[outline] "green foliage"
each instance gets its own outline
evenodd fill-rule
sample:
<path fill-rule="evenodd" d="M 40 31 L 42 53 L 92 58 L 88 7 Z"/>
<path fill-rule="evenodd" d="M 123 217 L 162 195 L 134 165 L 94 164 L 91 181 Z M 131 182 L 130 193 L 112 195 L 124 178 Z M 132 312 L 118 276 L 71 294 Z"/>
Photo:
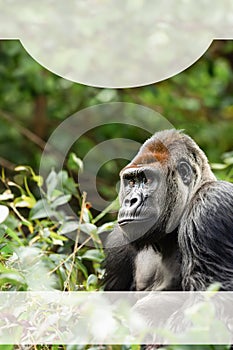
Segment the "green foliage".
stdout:
<path fill-rule="evenodd" d="M 81 197 L 77 186 L 73 178 L 64 170 L 57 174 L 53 169 L 45 180 L 35 174 L 31 167 L 25 166 L 17 166 L 13 181 L 7 178 L 2 170 L 1 181 L 5 188 L 0 197 L 0 250 L 1 254 L 0 267 L 0 284 L 1 290 L 49 290 L 53 289 L 84 290 L 95 290 L 104 272 L 101 266 L 104 256 L 100 236 L 102 232 L 106 232 L 112 229 L 112 223 L 105 224 L 97 227 L 90 211 L 85 203 L 85 199 Z M 67 215 L 65 206 L 72 201 L 73 216 Z M 78 166 L 82 168 L 82 162 L 72 153 L 72 158 Z M 36 197 L 37 190 L 41 190 L 42 198 Z M 73 167 L 72 162 L 70 172 Z"/>
<path fill-rule="evenodd" d="M 64 119 L 83 108 L 101 103 L 118 101 L 138 103 L 156 110 L 167 118 L 177 129 L 183 129 L 198 142 L 207 154 L 211 162 L 218 162 L 222 153 L 232 151 L 233 115 L 233 104 L 232 65 L 233 45 L 231 41 L 215 41 L 204 55 L 192 66 L 185 71 L 165 81 L 136 89 L 99 89 L 70 82 L 53 74 L 42 67 L 28 55 L 19 41 L 11 41 L 1 41 L 0 50 L 1 59 L 0 64 L 0 136 L 1 156 L 15 164 L 30 164 L 36 170 L 39 164 L 41 149 L 44 145 L 39 146 L 31 139 L 26 138 L 19 126 L 23 126 L 45 140 L 58 125 Z M 131 138 L 141 142 L 148 136 L 138 130 L 117 125 L 108 125 L 89 132 L 83 136 L 74 146 L 73 153 L 78 153 L 81 158 L 85 156 L 89 149 L 104 140 L 116 137 Z M 112 198 L 112 179 L 117 180 L 116 174 L 122 165 L 116 160 L 102 171 L 101 176 L 105 183 L 102 190 L 105 196 Z M 72 155 L 70 155 L 70 167 L 79 167 Z M 7 113 L 11 120 L 4 118 L 2 113 Z M 31 147 L 27 146 L 29 141 Z"/>
<path fill-rule="evenodd" d="M 87 204 L 85 194 L 81 196 L 78 187 L 72 176 L 72 172 L 75 168 L 73 162 L 68 161 L 68 171 L 63 170 L 57 174 L 53 169 L 45 180 L 36 175 L 32 168 L 27 166 L 17 166 L 12 180 L 7 178 L 3 169 L 2 171 L 1 180 L 5 188 L 0 197 L 0 291 L 62 290 L 77 291 L 84 290 L 89 291 L 101 289 L 99 283 L 103 276 L 102 264 L 104 257 L 100 236 L 103 232 L 111 231 L 114 223 L 109 221 L 97 226 L 97 222 L 105 217 L 109 210 L 116 207 L 117 203 L 113 203 L 94 219 Z M 203 342 L 206 338 L 206 327 L 211 330 L 211 334 L 217 335 L 219 330 L 224 331 L 223 325 L 214 321 L 212 306 L 206 300 L 190 309 L 187 315 L 193 325 L 191 332 L 200 338 L 204 329 Z M 232 168 L 232 154 L 223 154 L 223 163 L 217 165 L 213 163 L 213 168 L 221 169 L 222 177 L 230 179 Z M 111 345 L 100 347 L 107 350 L 140 350 L 140 345 L 125 346 Z M 204 346 L 182 346 L 176 345 L 166 347 L 167 350 L 202 350 Z M 66 350 L 73 349 L 100 349 L 96 346 L 80 346 L 61 346 L 58 348 Z M 206 345 L 205 350 L 228 350 L 229 346 L 210 346 Z M 74 211 L 74 216 L 67 215 L 65 207 L 68 203 Z M 82 169 L 82 162 L 73 154 L 70 159 L 74 160 L 78 167 Z M 38 349 L 59 349 L 52 345 L 50 346 L 37 346 Z M 219 289 L 219 285 L 213 285 L 209 291 L 215 292 Z M 42 199 L 34 194 L 41 190 Z M 189 333 L 183 335 L 182 341 L 189 336 Z"/>
<path fill-rule="evenodd" d="M 222 157 L 222 163 L 212 163 L 211 165 L 214 172 L 215 170 L 217 177 L 221 180 L 225 180 L 231 182 L 233 181 L 233 152 L 226 152 L 228 153 L 224 153 Z"/>

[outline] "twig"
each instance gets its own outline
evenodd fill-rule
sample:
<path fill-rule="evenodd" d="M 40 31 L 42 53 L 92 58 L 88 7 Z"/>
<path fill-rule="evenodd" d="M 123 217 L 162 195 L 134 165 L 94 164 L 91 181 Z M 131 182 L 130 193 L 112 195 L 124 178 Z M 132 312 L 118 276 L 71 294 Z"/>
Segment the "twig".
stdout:
<path fill-rule="evenodd" d="M 74 267 L 76 254 L 87 242 L 91 240 L 91 236 L 86 239 L 79 247 L 78 244 L 80 233 L 80 224 L 82 223 L 84 208 L 85 210 L 86 198 L 87 195 L 85 191 L 83 194 L 83 197 L 82 204 L 79 221 L 79 225 L 76 238 L 73 252 L 65 259 L 58 265 L 52 270 L 48 272 L 50 276 L 53 273 L 69 260 L 72 258 L 71 266 L 66 280 L 64 284 L 64 290 L 66 289 L 69 283 L 72 271 Z"/>
<path fill-rule="evenodd" d="M 46 145 L 46 142 L 34 133 L 28 129 L 22 126 L 18 123 L 16 122 L 14 118 L 7 113 L 1 110 L 0 111 L 0 116 L 4 119 L 11 124 L 13 124 L 16 129 L 23 135 L 28 139 L 38 146 L 39 146 L 43 151 Z"/>
<path fill-rule="evenodd" d="M 5 168 L 9 170 L 15 170 L 13 169 L 17 166 L 8 160 L 2 157 L 0 157 L 0 165 L 4 168 Z"/>
<path fill-rule="evenodd" d="M 77 249 L 73 251 L 70 255 L 58 264 L 53 270 L 49 271 L 49 275 L 53 273 L 58 269 L 65 263 L 70 259 L 84 246 L 91 240 L 91 237 L 88 237 L 81 245 L 77 247 Z"/>
<path fill-rule="evenodd" d="M 67 276 L 67 278 L 64 284 L 64 291 L 68 287 L 73 268 L 74 268 L 75 262 L 76 253 L 75 253 L 78 247 L 78 243 L 80 234 L 80 225 L 82 222 L 83 215 L 86 203 L 86 199 L 87 195 L 86 192 L 83 192 L 82 206 L 81 209 L 79 221 L 79 226 L 78 228 L 76 237 L 75 242 L 73 253 L 74 253 L 72 259 L 71 266 Z"/>
<path fill-rule="evenodd" d="M 19 218 L 21 220 L 19 221 L 26 222 L 29 224 L 31 223 L 18 212 L 20 211 L 18 211 L 13 203 L 10 203 L 10 208 L 12 208 L 12 209 Z"/>

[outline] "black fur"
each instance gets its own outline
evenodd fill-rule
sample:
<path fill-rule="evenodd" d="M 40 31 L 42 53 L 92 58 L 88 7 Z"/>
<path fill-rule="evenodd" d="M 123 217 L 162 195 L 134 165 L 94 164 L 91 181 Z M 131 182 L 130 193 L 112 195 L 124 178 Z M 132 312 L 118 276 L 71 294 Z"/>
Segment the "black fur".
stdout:
<path fill-rule="evenodd" d="M 204 290 L 212 283 L 217 282 L 221 283 L 221 289 L 227 291 L 233 291 L 233 185 L 223 181 L 214 181 L 216 182 L 207 183 L 198 191 L 180 225 L 178 238 L 180 250 L 182 253 L 182 286 L 184 290 Z"/>
<path fill-rule="evenodd" d="M 222 181 L 217 181 L 211 171 L 205 156 L 192 139 L 185 135 L 176 131 L 172 130 L 155 134 L 141 149 L 139 153 L 141 162 L 143 153 L 148 154 L 147 146 L 160 140 L 168 149 L 169 158 L 162 166 L 167 187 L 165 193 L 166 204 L 162 214 L 155 227 L 141 237 L 131 243 L 119 225 L 110 235 L 106 251 L 107 255 L 106 259 L 105 290 L 120 291 L 139 290 L 139 284 L 145 290 L 205 290 L 212 282 L 220 282 L 222 290 L 233 290 L 233 184 Z M 180 160 L 185 159 L 190 162 L 190 167 L 193 171 L 192 181 L 185 175 L 185 186 L 189 185 L 191 196 L 180 216 L 180 220 L 172 232 L 166 232 L 166 224 L 172 215 L 172 211 L 175 206 L 178 196 L 184 195 L 180 189 L 179 175 L 176 171 L 180 153 Z M 148 267 L 151 265 L 150 280 L 144 280 L 143 266 L 136 266 L 137 261 L 141 261 L 136 257 L 143 251 L 143 257 L 146 257 L 147 248 L 150 254 Z M 149 247 L 153 247 L 154 255 L 151 255 Z M 137 156 L 131 163 L 136 164 Z"/>

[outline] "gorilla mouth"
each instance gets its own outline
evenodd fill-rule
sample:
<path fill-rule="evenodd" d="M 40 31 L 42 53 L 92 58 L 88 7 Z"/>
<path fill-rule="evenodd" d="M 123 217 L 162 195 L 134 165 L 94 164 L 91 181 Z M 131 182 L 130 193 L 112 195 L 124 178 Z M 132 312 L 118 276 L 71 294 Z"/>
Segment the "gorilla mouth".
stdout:
<path fill-rule="evenodd" d="M 123 226 L 130 223 L 134 222 L 135 224 L 142 223 L 146 223 L 144 222 L 149 221 L 153 218 L 151 217 L 147 217 L 145 218 L 122 218 L 118 220 L 118 222 L 119 226 Z"/>
<path fill-rule="evenodd" d="M 119 220 L 118 219 L 118 224 L 121 226 L 127 225 L 126 224 L 131 222 L 136 220 L 132 218 L 124 218 Z"/>

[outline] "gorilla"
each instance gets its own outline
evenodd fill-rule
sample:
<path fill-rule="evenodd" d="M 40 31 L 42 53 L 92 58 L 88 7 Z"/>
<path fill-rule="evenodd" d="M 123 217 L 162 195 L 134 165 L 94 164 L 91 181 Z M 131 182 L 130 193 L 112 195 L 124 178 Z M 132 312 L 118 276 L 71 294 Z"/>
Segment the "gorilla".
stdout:
<path fill-rule="evenodd" d="M 135 158 L 120 173 L 121 180 L 120 193 L 120 208 L 116 227 L 108 238 L 106 252 L 105 291 L 201 291 L 206 290 L 213 282 L 219 282 L 223 291 L 233 290 L 233 184 L 223 181 L 218 181 L 212 172 L 204 153 L 191 138 L 180 131 L 172 129 L 158 132 L 143 144 Z"/>

